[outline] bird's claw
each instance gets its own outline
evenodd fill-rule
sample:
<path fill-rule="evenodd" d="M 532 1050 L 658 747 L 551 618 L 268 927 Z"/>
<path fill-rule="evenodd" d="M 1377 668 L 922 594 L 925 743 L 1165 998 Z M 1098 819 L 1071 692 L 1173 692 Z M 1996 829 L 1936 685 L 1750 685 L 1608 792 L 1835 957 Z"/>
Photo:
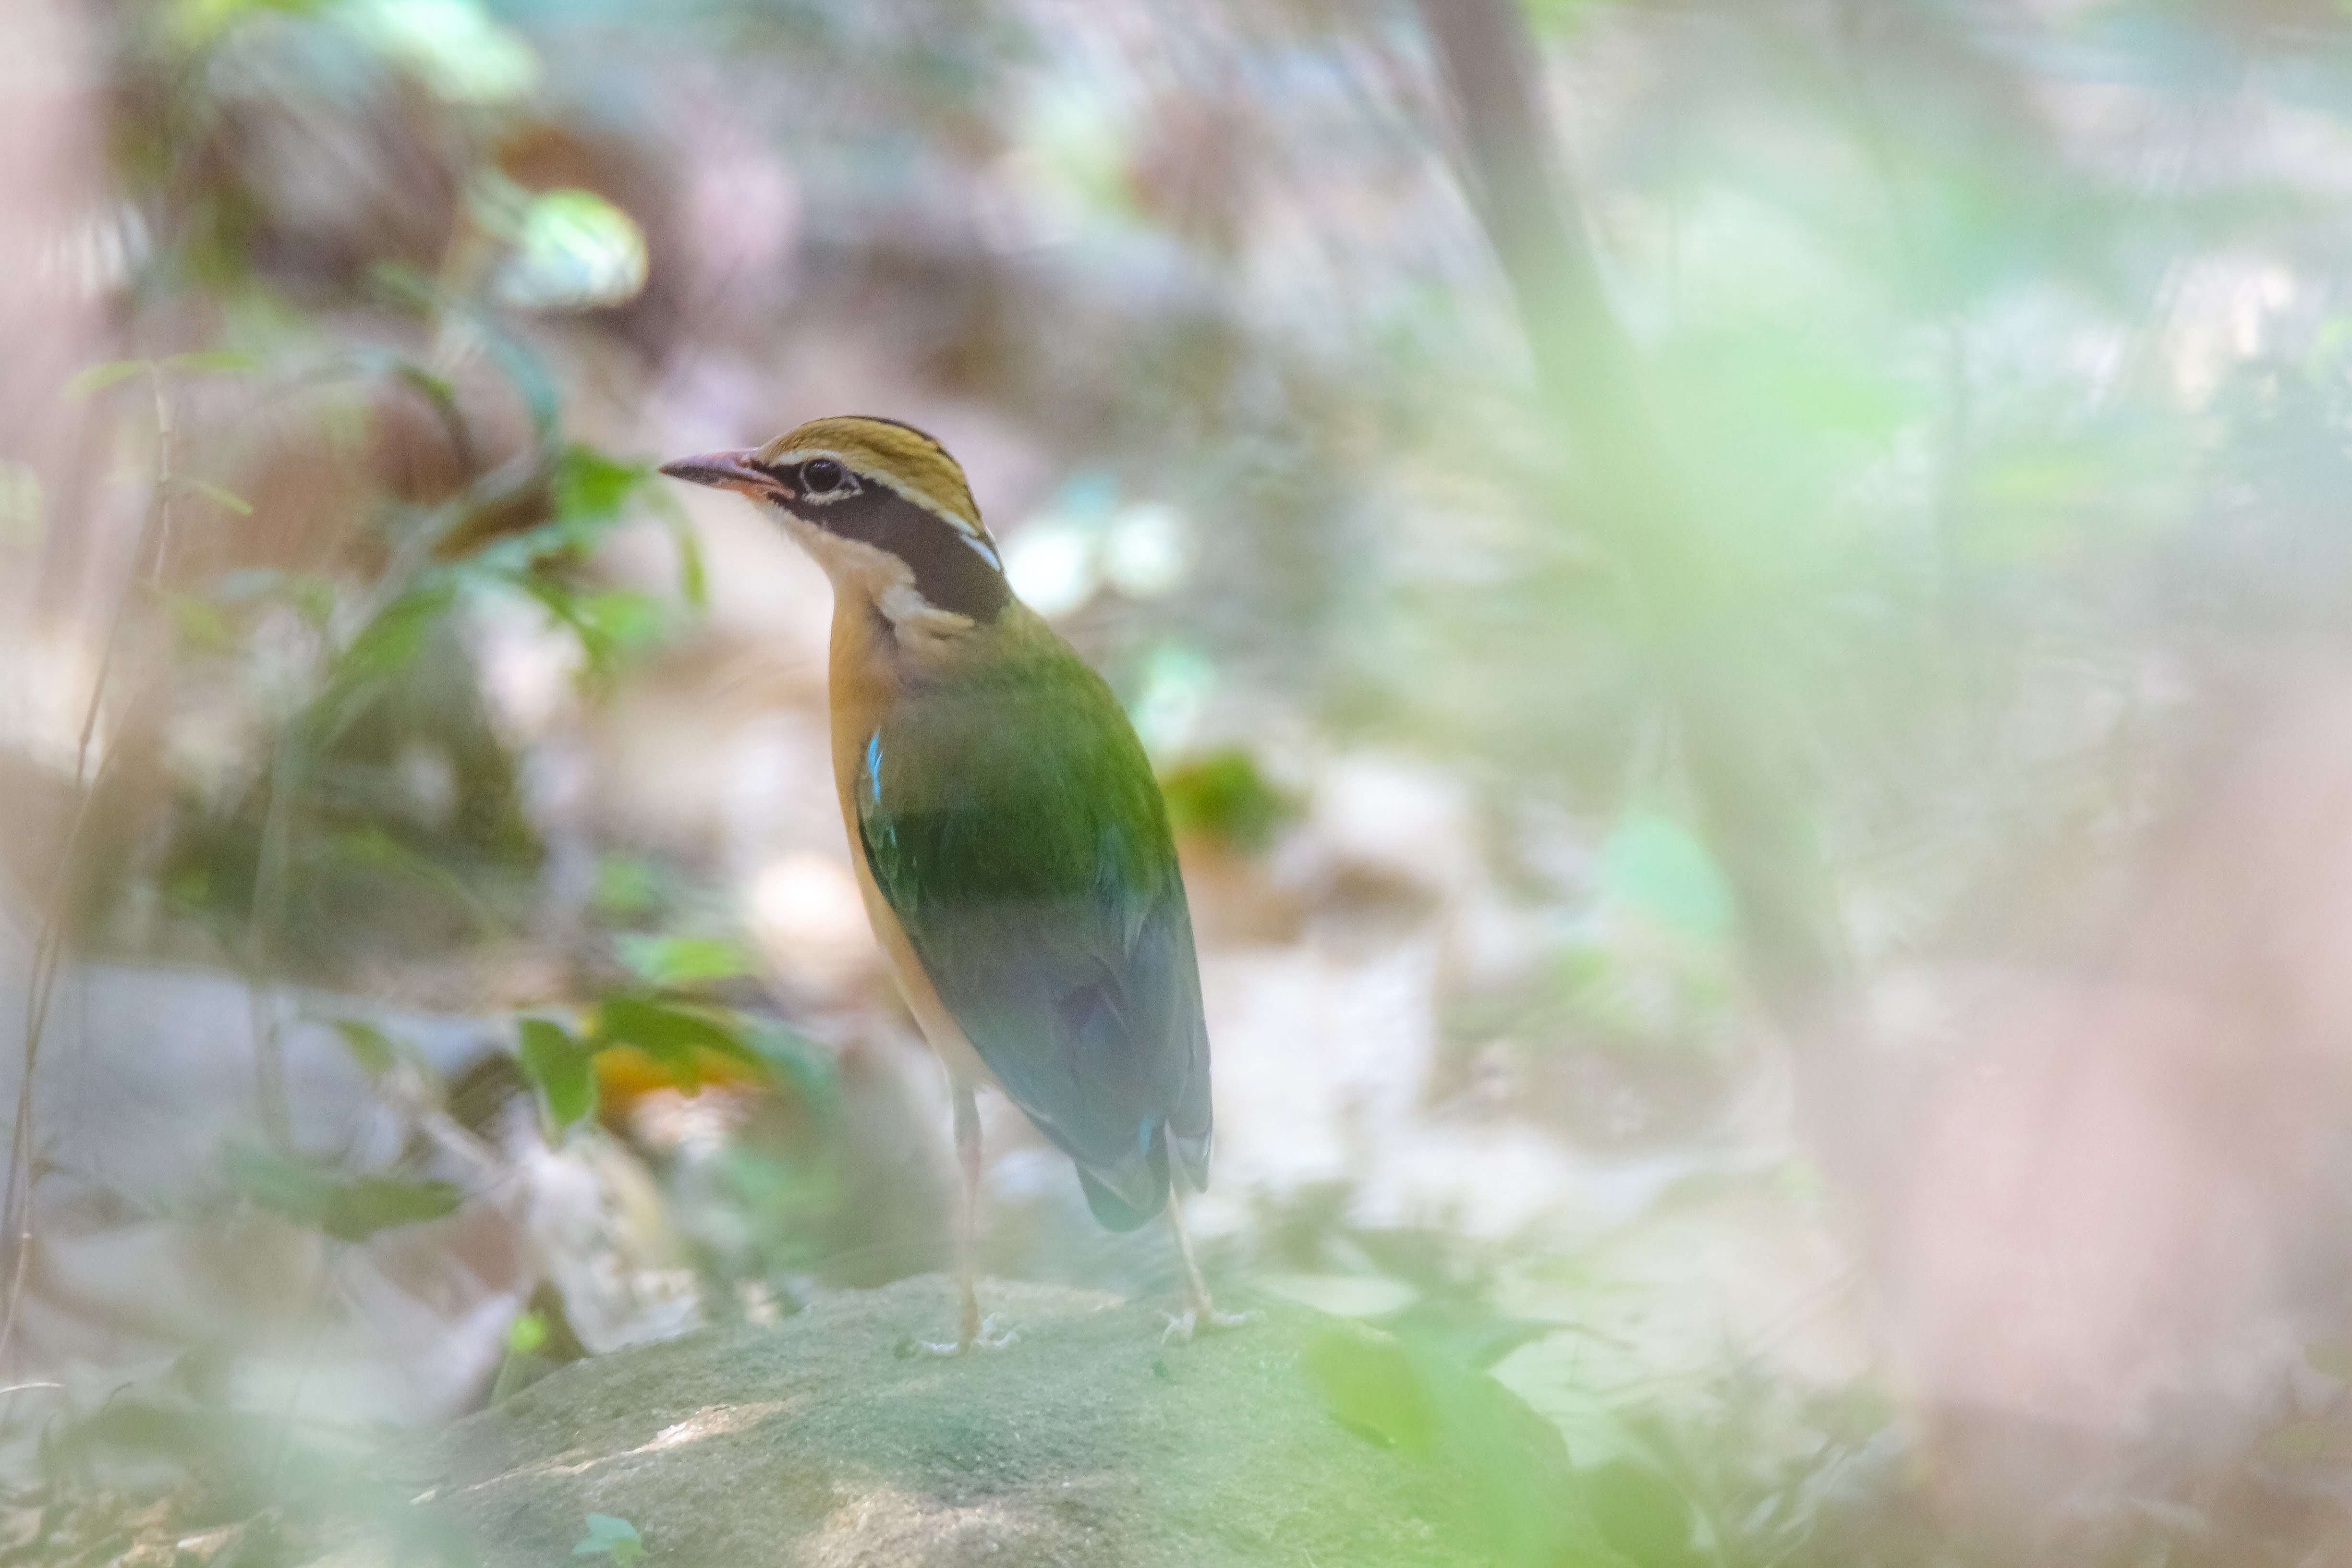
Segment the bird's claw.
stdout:
<path fill-rule="evenodd" d="M 1018 1340 L 1017 1331 L 997 1330 L 997 1320 L 992 1316 L 982 1321 L 974 1333 L 968 1339 L 944 1342 L 916 1341 L 913 1347 L 920 1353 L 943 1357 L 955 1357 L 975 1350 L 998 1350 L 1009 1347 Z"/>
<path fill-rule="evenodd" d="M 1191 1342 L 1197 1331 L 1235 1329 L 1261 1320 L 1265 1314 L 1255 1310 L 1237 1312 L 1224 1312 L 1210 1309 L 1204 1312 L 1197 1309 L 1188 1309 L 1181 1314 L 1161 1312 L 1165 1324 L 1161 1342 Z"/>

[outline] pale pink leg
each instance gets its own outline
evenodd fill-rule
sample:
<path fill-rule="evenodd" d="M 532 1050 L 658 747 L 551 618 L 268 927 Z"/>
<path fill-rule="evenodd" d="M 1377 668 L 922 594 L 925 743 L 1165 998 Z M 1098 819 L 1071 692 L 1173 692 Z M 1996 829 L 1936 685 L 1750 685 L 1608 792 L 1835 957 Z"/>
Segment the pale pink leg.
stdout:
<path fill-rule="evenodd" d="M 940 1354 L 960 1354 L 976 1348 L 1001 1348 L 1013 1342 L 1012 1333 L 991 1334 L 980 1312 L 975 1280 L 982 1152 L 981 1131 L 974 1092 L 969 1085 L 954 1085 L 954 1131 L 958 1161 L 962 1179 L 957 1214 L 955 1244 L 959 1301 L 959 1331 L 953 1344 L 926 1344 L 924 1348 Z"/>

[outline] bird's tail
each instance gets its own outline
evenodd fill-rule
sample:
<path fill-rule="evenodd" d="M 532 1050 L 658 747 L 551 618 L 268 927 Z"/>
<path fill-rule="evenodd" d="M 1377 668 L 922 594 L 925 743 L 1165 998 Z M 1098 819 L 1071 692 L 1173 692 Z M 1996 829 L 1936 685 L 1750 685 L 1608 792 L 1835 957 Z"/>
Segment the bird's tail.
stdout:
<path fill-rule="evenodd" d="M 1170 1128 L 1169 1141 L 1176 1159 L 1193 1192 L 1203 1192 L 1207 1189 L 1213 1133 L 1206 1127 L 1194 1136 L 1180 1133 Z"/>
<path fill-rule="evenodd" d="M 1114 1165 L 1078 1163 L 1077 1173 L 1089 1207 L 1098 1222 L 1115 1232 L 1133 1231 L 1160 1213 L 1167 1200 L 1169 1179 L 1168 1149 L 1164 1124 L 1155 1129 L 1141 1148 Z"/>

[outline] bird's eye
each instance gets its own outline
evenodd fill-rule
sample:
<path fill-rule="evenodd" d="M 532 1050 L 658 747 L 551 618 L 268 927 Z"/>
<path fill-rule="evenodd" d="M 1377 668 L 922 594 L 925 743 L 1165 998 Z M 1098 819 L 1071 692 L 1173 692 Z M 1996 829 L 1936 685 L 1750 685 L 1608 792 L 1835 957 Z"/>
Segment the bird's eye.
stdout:
<path fill-rule="evenodd" d="M 846 471 L 841 463 L 829 458 L 816 458 L 806 462 L 801 467 L 800 477 L 804 493 L 813 496 L 825 495 L 840 489 L 847 478 Z"/>

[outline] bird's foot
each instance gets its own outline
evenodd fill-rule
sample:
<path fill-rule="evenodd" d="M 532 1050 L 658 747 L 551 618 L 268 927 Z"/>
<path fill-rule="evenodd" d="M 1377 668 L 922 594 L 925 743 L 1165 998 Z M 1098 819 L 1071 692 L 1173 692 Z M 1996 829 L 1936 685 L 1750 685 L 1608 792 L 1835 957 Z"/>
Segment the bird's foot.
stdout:
<path fill-rule="evenodd" d="M 975 1350 L 1001 1350 L 1015 1343 L 1019 1336 L 1015 1331 L 997 1329 L 997 1319 L 992 1316 L 982 1321 L 972 1333 L 955 1342 L 939 1342 L 920 1341 L 909 1341 L 915 1353 L 944 1357 L 955 1357 Z"/>
<path fill-rule="evenodd" d="M 1166 1324 L 1160 1342 L 1190 1342 L 1198 1331 L 1231 1330 L 1262 1320 L 1265 1314 L 1255 1310 L 1239 1312 L 1224 1312 L 1212 1309 L 1189 1308 L 1181 1314 L 1161 1312 Z"/>

